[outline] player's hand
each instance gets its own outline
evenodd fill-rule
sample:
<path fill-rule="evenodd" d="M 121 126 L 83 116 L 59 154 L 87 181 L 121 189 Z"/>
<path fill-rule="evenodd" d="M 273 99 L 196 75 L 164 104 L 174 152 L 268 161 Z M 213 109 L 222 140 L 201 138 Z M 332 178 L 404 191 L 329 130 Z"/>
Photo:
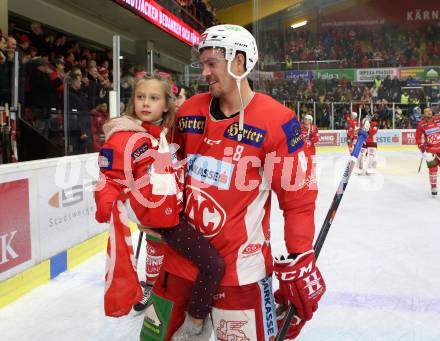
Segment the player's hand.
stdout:
<path fill-rule="evenodd" d="M 316 266 L 316 259 L 313 249 L 296 257 L 296 259 L 275 259 L 274 268 L 275 274 L 279 281 L 279 288 L 275 293 L 275 300 L 278 304 L 286 306 L 290 303 L 296 308 L 296 314 L 289 327 L 286 337 L 290 339 L 296 337 L 304 325 L 306 321 L 310 320 L 318 307 L 318 302 L 326 290 L 326 286 L 319 270 Z M 281 326 L 282 320 L 282 315 L 277 320 L 279 328 Z"/>
<path fill-rule="evenodd" d="M 143 232 L 151 236 L 157 238 L 155 239 L 161 240 L 161 236 L 158 232 L 151 228 L 149 228 L 145 226 L 138 224 L 138 229 Z"/>

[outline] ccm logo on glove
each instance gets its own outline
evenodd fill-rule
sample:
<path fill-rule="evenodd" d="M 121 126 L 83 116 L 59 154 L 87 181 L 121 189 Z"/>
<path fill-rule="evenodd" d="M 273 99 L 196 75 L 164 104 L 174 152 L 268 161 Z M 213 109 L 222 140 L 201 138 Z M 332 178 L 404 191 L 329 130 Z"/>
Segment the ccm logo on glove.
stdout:
<path fill-rule="evenodd" d="M 301 278 L 305 276 L 304 275 L 312 272 L 314 265 L 313 261 L 309 261 L 311 262 L 306 266 L 301 267 L 299 270 L 292 270 L 290 271 L 286 269 L 288 271 L 286 272 L 275 272 L 275 273 L 279 280 L 286 281 L 293 281 Z M 292 261 L 291 260 L 287 260 L 286 267 L 287 268 L 288 268 Z M 311 275 L 316 275 L 316 271 Z M 283 261 L 278 261 L 281 262 L 285 262 Z"/>

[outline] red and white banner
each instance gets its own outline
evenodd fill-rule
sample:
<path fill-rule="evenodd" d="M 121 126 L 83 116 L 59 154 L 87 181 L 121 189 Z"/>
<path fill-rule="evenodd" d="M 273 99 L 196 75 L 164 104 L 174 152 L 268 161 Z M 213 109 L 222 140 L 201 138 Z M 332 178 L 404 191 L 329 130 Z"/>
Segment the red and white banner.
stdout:
<path fill-rule="evenodd" d="M 117 3 L 133 12 L 139 16 L 147 20 L 156 26 L 177 38 L 190 46 L 194 46 L 199 41 L 200 35 L 196 30 L 169 12 L 169 11 L 153 1 L 139 0 L 113 0 Z"/>
<path fill-rule="evenodd" d="M 0 183 L 0 252 L 0 274 L 10 269 L 31 259 L 32 253 L 31 246 L 30 223 L 29 196 L 29 183 L 28 179 L 18 180 Z"/>
<path fill-rule="evenodd" d="M 339 146 L 340 144 L 340 136 L 339 132 L 331 132 L 319 131 L 319 140 L 316 145 L 319 146 Z"/>
<path fill-rule="evenodd" d="M 415 145 L 416 143 L 415 135 L 415 131 L 402 131 L 401 134 L 401 141 L 402 145 Z"/>

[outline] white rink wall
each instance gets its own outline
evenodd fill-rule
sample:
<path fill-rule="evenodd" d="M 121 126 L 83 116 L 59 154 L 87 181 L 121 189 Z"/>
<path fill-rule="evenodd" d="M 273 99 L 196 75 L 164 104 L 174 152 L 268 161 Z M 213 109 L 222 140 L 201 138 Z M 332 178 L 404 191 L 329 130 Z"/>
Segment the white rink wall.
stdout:
<path fill-rule="evenodd" d="M 57 275 L 63 267 L 67 267 L 67 255 L 62 253 L 68 249 L 100 233 L 106 228 L 105 224 L 98 224 L 94 219 L 96 208 L 93 196 L 93 187 L 99 173 L 97 165 L 97 154 L 82 155 L 10 164 L 0 166 L 0 217 L 0 284 L 7 279 L 24 271 L 29 268 L 46 260 L 51 260 L 50 278 Z"/>

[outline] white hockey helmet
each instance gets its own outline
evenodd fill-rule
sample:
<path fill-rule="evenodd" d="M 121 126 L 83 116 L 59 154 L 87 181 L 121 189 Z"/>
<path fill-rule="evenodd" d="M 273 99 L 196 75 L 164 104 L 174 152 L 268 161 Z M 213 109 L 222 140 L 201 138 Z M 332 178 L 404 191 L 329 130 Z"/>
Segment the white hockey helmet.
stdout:
<path fill-rule="evenodd" d="M 304 117 L 305 120 L 310 120 L 310 122 L 313 122 L 313 116 L 309 114 L 306 114 Z"/>
<path fill-rule="evenodd" d="M 351 114 L 351 118 L 354 119 L 356 119 L 358 116 L 357 112 L 354 112 L 354 110 Z"/>
<path fill-rule="evenodd" d="M 225 50 L 225 58 L 228 62 L 228 73 L 236 79 L 242 79 L 247 76 L 257 63 L 258 59 L 258 52 L 255 39 L 250 32 L 241 26 L 224 24 L 225 25 L 219 25 L 213 26 L 205 30 L 201 36 L 197 48 L 200 53 L 203 48 L 220 48 Z M 245 54 L 246 62 L 246 72 L 240 76 L 234 75 L 230 70 L 230 65 L 239 50 Z"/>

